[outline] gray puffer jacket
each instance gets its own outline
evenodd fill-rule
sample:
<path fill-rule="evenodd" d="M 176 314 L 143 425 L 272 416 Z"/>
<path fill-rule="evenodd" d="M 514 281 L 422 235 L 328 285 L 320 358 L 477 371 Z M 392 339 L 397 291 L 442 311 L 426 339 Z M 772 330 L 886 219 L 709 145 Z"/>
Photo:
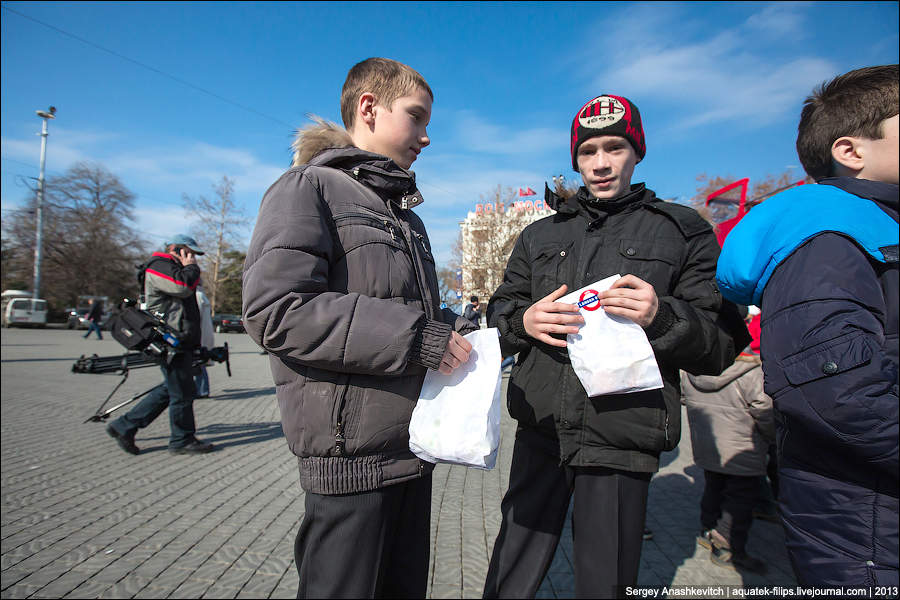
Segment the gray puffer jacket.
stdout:
<path fill-rule="evenodd" d="M 441 311 L 434 260 L 423 223 L 411 209 L 422 202 L 413 175 L 387 158 L 351 147 L 345 131 L 325 124 L 300 132 L 298 155 L 313 158 L 286 171 L 264 195 L 244 267 L 243 284 L 243 313 L 246 330 L 269 354 L 285 435 L 291 450 L 299 457 L 301 487 L 310 493 L 339 494 L 370 490 L 424 475 L 433 466 L 416 458 L 408 449 L 408 426 L 427 368 L 438 369 L 452 329 L 465 333 L 473 329 L 470 322 L 448 310 Z"/>
<path fill-rule="evenodd" d="M 743 360 L 743 356 L 719 376 L 697 376 L 681 371 L 681 388 L 688 415 L 694 460 L 697 465 L 706 470 L 733 475 L 752 476 L 765 474 L 768 448 L 774 441 L 774 419 L 772 399 L 763 392 L 763 373 L 759 359 Z"/>

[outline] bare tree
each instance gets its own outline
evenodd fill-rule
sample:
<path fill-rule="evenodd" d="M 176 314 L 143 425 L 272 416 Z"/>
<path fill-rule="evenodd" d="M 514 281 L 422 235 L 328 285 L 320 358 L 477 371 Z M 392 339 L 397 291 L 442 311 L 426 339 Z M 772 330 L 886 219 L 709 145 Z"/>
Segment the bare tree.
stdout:
<path fill-rule="evenodd" d="M 460 312 L 460 300 L 457 296 L 457 291 L 458 287 L 456 273 L 458 269 L 454 266 L 445 266 L 437 269 L 439 292 L 440 301 L 457 312 Z"/>
<path fill-rule="evenodd" d="M 235 249 L 239 230 L 247 225 L 248 221 L 237 207 L 233 198 L 234 181 L 223 175 L 220 182 L 213 185 L 214 198 L 210 199 L 202 195 L 195 198 L 186 194 L 182 194 L 186 211 L 198 221 L 191 232 L 207 253 L 199 259 L 205 275 L 203 277 L 204 287 L 208 294 L 214 314 L 224 303 L 232 304 L 222 296 L 223 284 L 239 276 L 231 270 L 225 269 L 226 253 Z"/>
<path fill-rule="evenodd" d="M 45 187 L 43 230 L 42 295 L 57 309 L 66 304 L 73 304 L 79 295 L 107 295 L 116 299 L 135 295 L 136 281 L 134 265 L 142 259 L 146 242 L 140 239 L 132 226 L 135 195 L 113 174 L 100 165 L 78 162 L 63 175 L 49 178 Z M 4 240 L 4 270 L 10 268 L 17 279 L 25 279 L 33 268 L 36 196 L 31 196 L 25 206 L 12 212 L 3 222 Z"/>
<path fill-rule="evenodd" d="M 731 175 L 721 176 L 710 176 L 704 172 L 696 177 L 698 183 L 695 194 L 691 201 L 691 206 L 709 221 L 715 223 L 719 223 L 737 215 L 739 198 L 742 190 L 737 188 L 720 197 L 720 202 L 715 202 L 706 207 L 707 196 L 740 179 Z M 775 194 L 794 185 L 801 180 L 812 184 L 811 178 L 794 176 L 790 171 L 785 171 L 777 175 L 768 174 L 763 180 L 749 182 L 745 201 L 748 209 Z"/>

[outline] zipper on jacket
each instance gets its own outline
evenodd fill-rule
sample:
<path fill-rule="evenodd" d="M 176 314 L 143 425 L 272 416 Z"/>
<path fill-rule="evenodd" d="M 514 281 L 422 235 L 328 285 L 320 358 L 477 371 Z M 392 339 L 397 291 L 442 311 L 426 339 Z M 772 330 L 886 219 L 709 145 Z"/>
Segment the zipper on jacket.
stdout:
<path fill-rule="evenodd" d="M 344 407 L 349 386 L 349 382 L 350 378 L 349 374 L 343 374 L 339 381 L 341 386 L 343 386 L 340 396 L 336 401 L 334 406 L 332 419 L 335 424 L 334 431 L 335 446 L 332 451 L 333 455 L 338 456 L 345 456 L 345 445 L 344 424 L 342 420 L 342 412 Z"/>
<path fill-rule="evenodd" d="M 425 236 L 411 229 L 412 232 L 416 237 L 419 241 L 422 247 L 424 253 L 427 258 L 433 259 L 426 245 L 425 240 Z"/>
<path fill-rule="evenodd" d="M 391 236 L 393 241 L 396 241 L 396 237 L 395 230 L 393 224 L 389 221 L 384 219 L 383 224 L 386 227 L 389 232 Z"/>
<path fill-rule="evenodd" d="M 343 456 L 345 453 L 345 448 L 344 427 L 342 422 L 338 421 L 335 427 L 335 446 L 334 451 L 335 455 L 339 456 Z"/>
<path fill-rule="evenodd" d="M 418 285 L 423 305 L 423 310 L 427 318 L 432 319 L 436 318 L 434 308 L 432 304 L 433 298 L 431 294 L 426 292 L 426 286 L 423 281 L 424 273 L 421 261 L 417 255 L 418 254 L 414 249 L 414 245 L 412 241 L 412 236 L 407 237 L 406 232 L 402 226 L 400 226 L 400 232 L 409 249 L 409 253 L 412 260 L 416 281 Z M 414 232 L 407 222 L 407 229 L 414 234 Z M 388 204 L 388 208 L 393 215 L 393 211 Z"/>
<path fill-rule="evenodd" d="M 666 413 L 664 426 L 664 430 L 665 440 L 668 446 L 669 436 L 668 428 L 669 422 L 669 415 L 667 407 L 666 409 Z"/>

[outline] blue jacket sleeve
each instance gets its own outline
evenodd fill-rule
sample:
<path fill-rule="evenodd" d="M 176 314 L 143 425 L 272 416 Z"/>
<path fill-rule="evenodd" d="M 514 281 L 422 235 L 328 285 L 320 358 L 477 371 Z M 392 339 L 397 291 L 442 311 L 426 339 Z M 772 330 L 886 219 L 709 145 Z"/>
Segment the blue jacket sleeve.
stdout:
<path fill-rule="evenodd" d="M 896 319 L 896 307 L 888 307 L 875 262 L 848 238 L 831 232 L 816 237 L 799 248 L 779 265 L 763 292 L 762 351 L 766 391 L 774 400 L 776 409 L 784 416 L 789 430 L 797 430 L 806 448 L 794 448 L 791 455 L 808 464 L 818 465 L 825 458 L 839 469 L 842 475 L 856 479 L 862 475 L 856 469 L 896 479 L 898 470 L 898 408 L 897 379 L 896 336 L 885 336 L 889 318 Z"/>

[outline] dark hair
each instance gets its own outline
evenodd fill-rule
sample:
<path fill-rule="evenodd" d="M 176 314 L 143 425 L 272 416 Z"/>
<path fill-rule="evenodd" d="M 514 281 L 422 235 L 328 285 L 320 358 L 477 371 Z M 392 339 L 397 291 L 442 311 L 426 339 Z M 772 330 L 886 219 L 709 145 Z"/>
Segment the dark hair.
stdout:
<path fill-rule="evenodd" d="M 478 300 L 478 296 L 474 295 L 473 294 L 470 298 L 470 302 L 477 302 Z"/>
<path fill-rule="evenodd" d="M 799 124 L 796 146 L 799 158 L 807 174 L 817 181 L 834 174 L 831 150 L 834 141 L 845 136 L 863 137 L 870 139 L 883 139 L 882 122 L 898 113 L 898 64 L 862 68 L 837 76 L 829 82 L 822 82 L 805 101 Z"/>

